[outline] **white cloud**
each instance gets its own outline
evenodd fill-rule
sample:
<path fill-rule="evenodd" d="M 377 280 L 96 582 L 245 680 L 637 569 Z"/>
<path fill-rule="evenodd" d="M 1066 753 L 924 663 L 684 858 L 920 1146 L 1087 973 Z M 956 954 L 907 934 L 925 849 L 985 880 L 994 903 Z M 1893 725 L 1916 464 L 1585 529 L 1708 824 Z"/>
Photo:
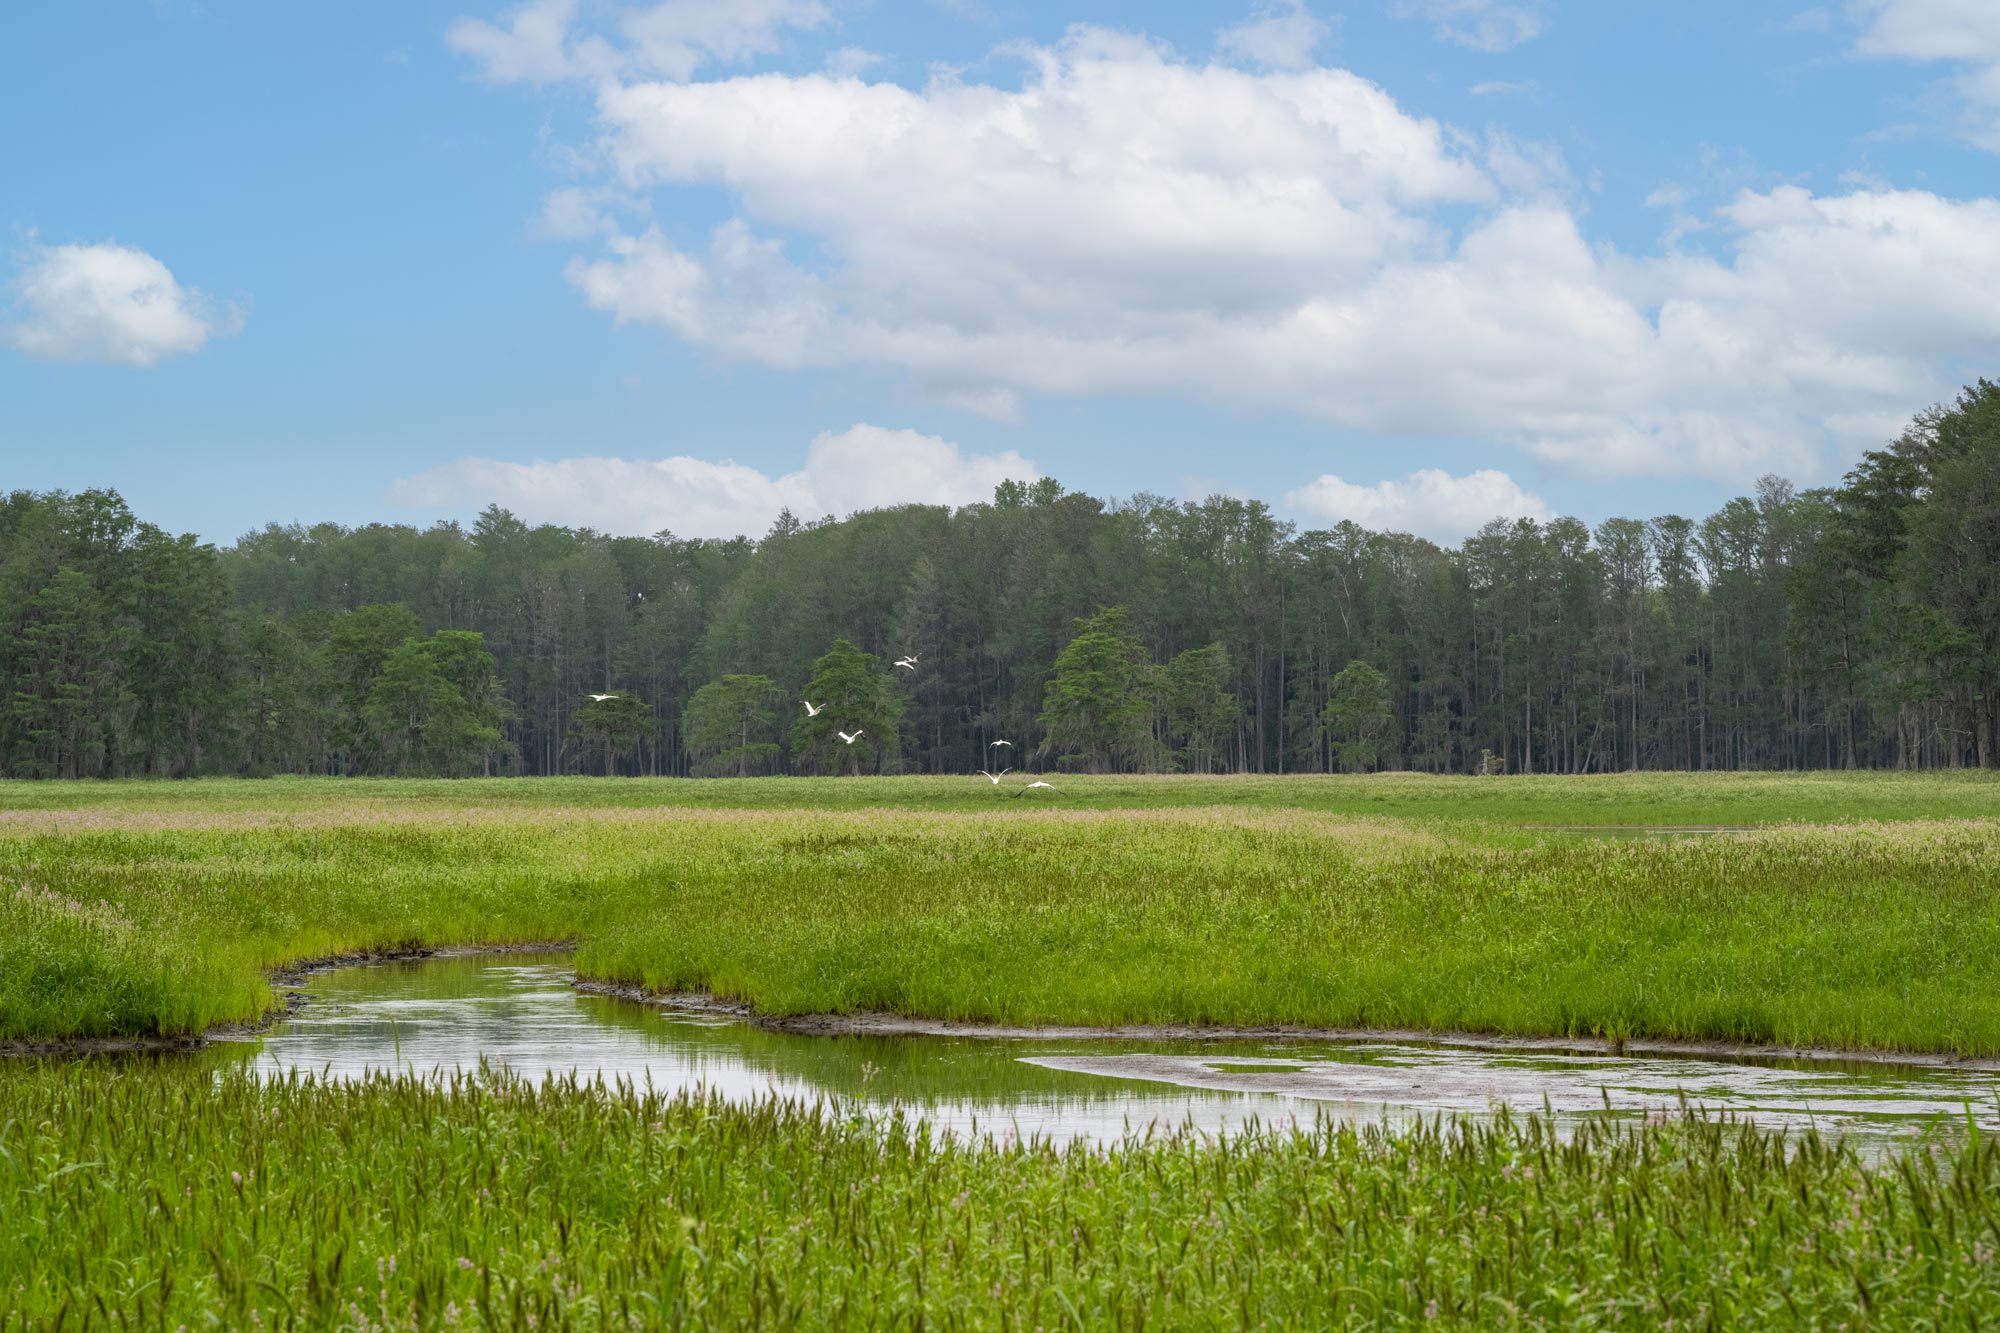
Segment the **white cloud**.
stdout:
<path fill-rule="evenodd" d="M 498 23 L 461 16 L 447 29 L 447 44 L 478 63 L 482 77 L 497 83 L 546 83 L 566 80 L 582 73 L 569 48 L 569 26 L 575 16 L 576 0 L 532 0 L 513 9 Z"/>
<path fill-rule="evenodd" d="M 784 29 L 817 29 L 832 17 L 823 0 L 662 0 L 617 11 L 612 25 L 616 41 L 600 32 L 579 30 L 579 0 L 528 0 L 503 15 L 500 23 L 462 16 L 447 29 L 447 44 L 476 63 L 482 77 L 492 82 L 543 84 L 578 78 L 599 79 L 623 76 L 660 76 L 685 81 L 707 63 L 738 64 L 779 49 Z"/>
<path fill-rule="evenodd" d="M 1495 188 L 1477 166 L 1448 150 L 1436 123 L 1405 116 L 1379 88 L 1341 70 L 1259 75 L 1220 66 L 1190 67 L 1146 42 L 1082 30 L 1057 49 L 1034 52 L 1035 74 L 1019 92 L 942 78 L 919 93 L 891 85 L 772 75 L 693 84 L 643 83 L 603 90 L 604 151 L 631 187 L 724 184 L 757 221 L 810 235 L 839 258 L 831 273 L 807 272 L 742 216 L 717 229 L 698 258 L 658 231 L 621 238 L 570 273 L 589 301 L 626 321 L 655 322 L 693 340 L 784 366 L 870 358 L 911 365 L 941 394 L 1027 388 L 1092 391 L 1109 375 L 1144 387 L 1155 375 L 1116 368 L 1172 352 L 1221 323 L 1271 321 L 1296 305 L 1300 292 L 1359 282 L 1386 256 L 1435 248 L 1442 235 L 1411 207 L 1491 198 Z"/>
<path fill-rule="evenodd" d="M 7 342 L 28 355 L 51 360 L 106 362 L 148 367 L 165 357 L 199 350 L 213 336 L 227 335 L 241 325 L 242 313 L 232 307 L 218 312 L 201 292 L 181 286 L 163 263 L 144 251 L 112 242 L 31 247 L 20 257 L 20 269 L 10 286 L 14 316 L 0 327 Z"/>
<path fill-rule="evenodd" d="M 1523 490 L 1510 476 L 1498 470 L 1481 470 L 1455 477 L 1440 469 L 1422 469 L 1399 481 L 1386 480 L 1371 486 L 1348 482 L 1330 473 L 1286 495 L 1286 504 L 1295 511 L 1326 522 L 1351 521 L 1366 528 L 1407 532 L 1446 543 L 1459 541 L 1495 517 L 1547 520 L 1552 512 L 1540 498 Z"/>
<path fill-rule="evenodd" d="M 1951 86 L 1962 108 L 1964 137 L 1986 150 L 2000 152 L 2000 5 L 1990 0 L 1850 0 L 1850 14 L 1864 26 L 1855 48 L 1859 55 L 1924 62 L 1945 62 L 1959 67 Z"/>
<path fill-rule="evenodd" d="M 905 503 L 962 505 L 988 499 L 1000 481 L 1038 479 L 1037 466 L 1013 451 L 990 455 L 967 455 L 949 441 L 912 431 L 859 424 L 815 437 L 800 470 L 775 477 L 743 464 L 678 456 L 658 460 L 576 457 L 525 464 L 469 457 L 396 482 L 389 492 L 392 502 L 421 509 L 464 509 L 496 502 L 530 521 L 589 527 L 618 534 L 649 534 L 664 530 L 691 537 L 760 536 L 785 507 L 804 520 Z"/>
<path fill-rule="evenodd" d="M 1549 0 L 1397 0 L 1391 9 L 1398 17 L 1420 19 L 1430 23 L 1436 38 L 1487 53 L 1500 53 L 1540 36 L 1548 24 Z"/>
<path fill-rule="evenodd" d="M 635 208 L 633 201 L 603 187 L 564 187 L 552 191 L 544 197 L 542 210 L 534 222 L 533 231 L 541 240 L 576 241 L 618 234 L 618 227 L 612 216 L 614 210 Z"/>
<path fill-rule="evenodd" d="M 1986 0 L 1855 0 L 1850 9 L 1866 26 L 1856 46 L 1861 54 L 1921 60 L 1952 60 L 2000 62 L 2000 8 Z"/>
<path fill-rule="evenodd" d="M 1303 0 L 1278 0 L 1242 23 L 1222 30 L 1217 37 L 1218 48 L 1225 53 L 1253 64 L 1282 69 L 1301 69 L 1313 65 L 1315 51 L 1331 35 L 1331 25 L 1310 12 Z"/>
<path fill-rule="evenodd" d="M 835 78 L 857 78 L 867 71 L 885 63 L 886 57 L 878 53 L 852 45 L 838 48 L 828 53 L 823 62 L 823 68 L 827 74 Z"/>
<path fill-rule="evenodd" d="M 1626 255 L 1585 235 L 1561 155 L 1494 130 L 1471 136 L 1405 112 L 1384 90 L 1341 69 L 1255 70 L 1188 61 L 1142 37 L 1078 28 L 1054 47 L 1026 49 L 1027 77 L 1011 88 L 941 74 L 920 89 L 818 75 L 607 81 L 597 86 L 598 158 L 625 195 L 701 187 L 725 192 L 738 212 L 704 238 L 613 224 L 567 270 L 584 299 L 622 323 L 652 325 L 725 355 L 782 367 L 878 364 L 903 368 L 934 399 L 1011 421 L 1033 395 L 1168 393 L 1303 413 L 1382 435 L 1493 438 L 1577 472 L 1706 476 L 1737 484 L 1769 469 L 1817 480 L 1875 441 L 1863 429 L 1948 393 L 1970 360 L 2000 351 L 2000 203 L 1862 186 L 1824 197 L 1792 189 L 1742 193 L 1725 210 L 1691 213 L 1687 197 L 1663 190 L 1650 202 L 1675 211 L 1672 238 L 1705 227 L 1710 254 Z"/>
<path fill-rule="evenodd" d="M 1471 95 L 1480 97 L 1528 95 L 1538 91 L 1539 86 L 1536 80 L 1529 79 L 1521 81 L 1482 81 L 1471 86 L 1468 91 Z"/>

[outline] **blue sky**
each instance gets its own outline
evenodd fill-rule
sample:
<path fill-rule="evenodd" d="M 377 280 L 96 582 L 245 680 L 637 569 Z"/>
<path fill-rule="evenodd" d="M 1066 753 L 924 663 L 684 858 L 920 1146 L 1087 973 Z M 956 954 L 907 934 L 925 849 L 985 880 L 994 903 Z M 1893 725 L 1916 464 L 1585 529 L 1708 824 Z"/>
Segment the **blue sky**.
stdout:
<path fill-rule="evenodd" d="M 1253 494 L 1309 527 L 1347 517 L 1453 539 L 1490 514 L 1705 512 L 1767 470 L 1823 484 L 1913 412 L 2000 359 L 2000 7 L 1983 0 L 1864 0 L 1826 5 L 1558 0 L 1354 0 L 1305 6 L 796 0 L 420 0 L 328 7 L 227 0 L 79 0 L 17 7 L 0 62 L 0 480 L 8 488 L 118 487 L 146 518 L 223 542 L 262 522 L 464 519 L 494 500 L 532 517 L 623 531 L 760 531 L 780 503 L 810 514 L 905 499 L 967 501 L 1004 475 L 1043 474 L 1096 494 Z"/>

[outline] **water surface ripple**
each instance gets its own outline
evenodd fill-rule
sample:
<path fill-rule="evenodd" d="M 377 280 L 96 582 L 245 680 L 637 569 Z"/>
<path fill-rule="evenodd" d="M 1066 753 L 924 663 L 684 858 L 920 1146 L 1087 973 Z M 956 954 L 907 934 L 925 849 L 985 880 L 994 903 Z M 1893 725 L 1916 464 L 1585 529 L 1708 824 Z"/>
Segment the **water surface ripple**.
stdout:
<path fill-rule="evenodd" d="M 350 1079 L 374 1071 L 473 1071 L 483 1060 L 534 1080 L 571 1072 L 665 1090 L 701 1088 L 736 1102 L 768 1096 L 837 1099 L 860 1114 L 882 1117 L 898 1107 L 955 1132 L 1111 1141 L 1131 1132 L 1188 1125 L 1206 1131 L 1310 1121 L 1323 1114 L 1375 1122 L 1497 1109 L 1630 1117 L 1676 1113 L 1682 1102 L 1744 1116 L 1771 1127 L 1812 1125 L 1884 1143 L 1927 1130 L 1962 1128 L 1968 1113 L 1985 1128 L 2000 1128 L 2000 1075 L 1944 1066 L 1799 1059 L 1762 1061 L 1510 1051 L 1412 1043 L 1226 1039 L 1157 1041 L 1065 1037 L 809 1036 L 769 1032 L 742 1020 L 664 1008 L 577 991 L 569 958 L 561 955 L 470 955 L 336 969 L 305 982 L 306 1008 L 259 1039 L 224 1049 L 262 1073 L 309 1072 Z"/>

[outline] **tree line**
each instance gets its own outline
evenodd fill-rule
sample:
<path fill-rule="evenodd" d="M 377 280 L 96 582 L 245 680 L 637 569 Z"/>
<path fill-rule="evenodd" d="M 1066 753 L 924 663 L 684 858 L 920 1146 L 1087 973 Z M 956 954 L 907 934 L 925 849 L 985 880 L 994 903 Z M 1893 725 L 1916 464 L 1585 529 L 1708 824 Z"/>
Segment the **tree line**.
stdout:
<path fill-rule="evenodd" d="M 470 525 L 267 526 L 222 549 L 140 522 L 114 492 L 11 493 L 0 506 L 0 773 L 31 778 L 144 775 L 972 772 L 1002 753 L 1014 766 L 1133 771 L 1507 771 L 1513 773 L 2000 765 L 2000 387 L 1983 380 L 1865 457 L 1838 487 L 1800 491 L 1774 477 L 1705 518 L 1495 520 L 1455 548 L 1350 523 L 1300 532 L 1254 500 L 1095 499 L 1047 481 L 1001 484 L 991 501 L 958 509 L 909 505 L 805 524 L 786 514 L 761 539 L 638 538 L 525 522 L 495 507 Z"/>

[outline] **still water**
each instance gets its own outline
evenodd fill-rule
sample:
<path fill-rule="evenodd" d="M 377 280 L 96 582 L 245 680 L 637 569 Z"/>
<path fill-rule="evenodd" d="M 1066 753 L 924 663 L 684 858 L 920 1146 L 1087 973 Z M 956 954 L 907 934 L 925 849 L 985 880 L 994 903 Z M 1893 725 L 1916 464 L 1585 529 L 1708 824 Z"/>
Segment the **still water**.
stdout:
<path fill-rule="evenodd" d="M 224 1047 L 226 1054 L 270 1075 L 295 1070 L 349 1079 L 373 1071 L 469 1071 L 486 1061 L 533 1080 L 571 1072 L 665 1090 L 701 1088 L 731 1100 L 832 1098 L 866 1116 L 905 1110 L 955 1132 L 1108 1141 L 1132 1132 L 1188 1125 L 1205 1131 L 1312 1121 L 1325 1114 L 1374 1122 L 1496 1109 L 1633 1117 L 1677 1111 L 1681 1101 L 1774 1126 L 1816 1126 L 1884 1143 L 1932 1128 L 1959 1129 L 1969 1112 L 1983 1127 L 2000 1127 L 2000 1074 L 1947 1067 L 1825 1061 L 1742 1061 L 1509 1051 L 1413 1043 L 1235 1039 L 1156 1041 L 1064 1037 L 810 1036 L 768 1032 L 746 1021 L 579 992 L 566 955 L 454 956 L 338 969 L 309 979 L 304 1010 L 260 1038 Z"/>

